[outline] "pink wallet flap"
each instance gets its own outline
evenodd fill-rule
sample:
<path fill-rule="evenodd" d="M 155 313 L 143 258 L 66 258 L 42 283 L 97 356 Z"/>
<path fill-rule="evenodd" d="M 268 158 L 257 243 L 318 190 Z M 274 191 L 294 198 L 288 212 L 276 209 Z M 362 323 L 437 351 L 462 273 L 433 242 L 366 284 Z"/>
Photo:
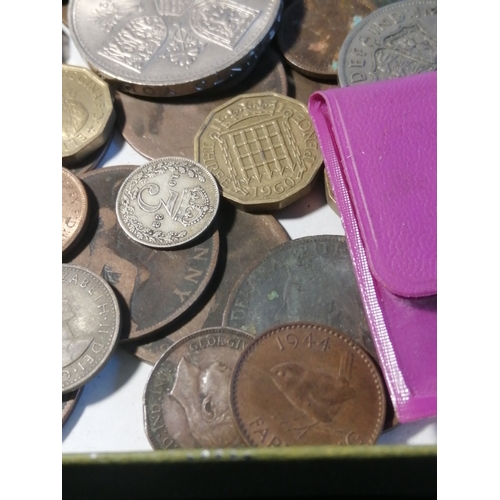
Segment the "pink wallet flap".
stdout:
<path fill-rule="evenodd" d="M 330 109 L 339 156 L 343 159 L 343 170 L 359 226 L 371 272 L 390 292 L 407 297 L 420 297 L 437 294 L 437 247 L 436 98 L 436 72 L 398 80 L 398 95 L 386 82 L 337 89 L 333 92 L 323 94 Z M 405 115 L 405 120 L 391 118 Z"/>
<path fill-rule="evenodd" d="M 436 129 L 436 71 L 419 75 L 317 92 L 309 98 L 309 110 L 315 126 L 329 176 L 340 212 L 360 291 L 379 359 L 393 404 L 401 423 L 437 415 L 437 304 Z"/>

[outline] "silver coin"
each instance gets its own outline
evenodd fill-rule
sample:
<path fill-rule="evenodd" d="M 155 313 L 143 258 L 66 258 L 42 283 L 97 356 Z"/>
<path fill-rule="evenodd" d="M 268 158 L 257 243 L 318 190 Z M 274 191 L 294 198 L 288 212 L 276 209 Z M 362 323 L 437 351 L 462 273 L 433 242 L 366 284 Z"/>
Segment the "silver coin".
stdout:
<path fill-rule="evenodd" d="M 165 157 L 147 163 L 137 169 L 126 178 L 117 194 L 116 211 L 120 226 L 131 239 L 147 246 L 157 248 L 169 248 L 182 245 L 194 239 L 209 227 L 216 215 L 220 198 L 219 189 L 214 177 L 204 166 L 192 160 L 179 157 Z"/>
<path fill-rule="evenodd" d="M 238 73 L 265 48 L 273 36 L 281 7 L 281 0 L 161 0 L 116 0 L 104 2 L 100 0 L 72 0 L 69 6 L 69 25 L 76 47 L 92 68 L 104 79 L 116 81 L 117 87 L 126 92 L 148 96 L 163 97 L 189 94 L 212 87 Z"/>
<path fill-rule="evenodd" d="M 118 303 L 114 292 L 104 279 L 90 271 L 78 266 L 66 264 L 62 264 L 62 393 L 65 394 L 81 387 L 97 374 L 101 370 L 112 354 L 117 344 L 120 328 L 120 315 Z"/>
<path fill-rule="evenodd" d="M 389 79 L 436 70 L 437 66 L 437 0 L 403 0 L 376 10 L 355 26 L 343 43 L 339 55 L 338 77 L 340 85 L 344 87 L 355 84 Z"/>

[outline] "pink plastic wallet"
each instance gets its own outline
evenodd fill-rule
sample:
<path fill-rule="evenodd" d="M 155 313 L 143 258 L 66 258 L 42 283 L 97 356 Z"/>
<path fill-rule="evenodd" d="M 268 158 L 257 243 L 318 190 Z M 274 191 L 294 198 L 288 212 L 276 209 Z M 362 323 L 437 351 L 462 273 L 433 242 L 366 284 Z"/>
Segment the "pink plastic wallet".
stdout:
<path fill-rule="evenodd" d="M 400 422 L 406 422 L 437 415 L 437 169 L 436 71 L 422 74 L 373 83 L 316 92 L 309 98 L 309 109 L 319 138 L 324 160 L 341 216 L 358 283 L 379 359 L 393 404 Z"/>

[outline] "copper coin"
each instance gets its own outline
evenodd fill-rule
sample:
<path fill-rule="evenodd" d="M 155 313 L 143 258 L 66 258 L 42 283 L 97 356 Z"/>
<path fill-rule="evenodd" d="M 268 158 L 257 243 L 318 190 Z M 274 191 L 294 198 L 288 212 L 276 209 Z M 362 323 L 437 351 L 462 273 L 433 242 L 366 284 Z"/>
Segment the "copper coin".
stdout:
<path fill-rule="evenodd" d="M 229 295 L 237 281 L 250 265 L 264 257 L 269 250 L 289 240 L 287 233 L 278 221 L 271 215 L 263 215 L 251 214 L 238 210 L 229 203 L 224 201 L 221 205 L 217 219 L 220 238 L 219 260 L 214 276 L 204 297 L 198 301 L 182 319 L 184 320 L 162 330 L 161 335 L 151 341 L 139 345 L 132 343 L 126 344 L 126 350 L 148 363 L 155 364 L 160 357 L 173 343 L 194 332 L 206 327 L 218 327 L 222 324 L 223 314 Z M 252 244 L 248 243 L 250 237 Z"/>
<path fill-rule="evenodd" d="M 235 427 L 230 410 L 229 385 L 233 368 L 242 351 L 254 339 L 250 334 L 227 328 L 212 328 L 196 332 L 179 341 L 166 352 L 155 365 L 146 385 L 143 402 L 145 429 L 149 441 L 154 449 L 182 448 L 218 448 L 242 446 L 243 443 Z"/>
<path fill-rule="evenodd" d="M 72 262 L 88 268 L 105 278 L 113 286 L 122 307 L 122 341 L 137 339 L 159 330 L 185 313 L 201 296 L 211 279 L 216 265 L 219 247 L 219 238 L 217 229 L 213 227 L 197 241 L 195 245 L 176 250 L 167 251 L 150 248 L 135 242 L 126 236 L 119 226 L 115 211 L 116 197 L 120 187 L 129 174 L 135 170 L 135 166 L 117 166 L 104 168 L 85 174 L 82 179 L 88 190 L 91 219 L 84 237 L 72 256 Z"/>
<path fill-rule="evenodd" d="M 258 334 L 272 327 L 288 322 L 316 322 L 330 326 L 343 332 L 376 358 L 376 353 L 359 292 L 349 252 L 344 236 L 334 235 L 319 235 L 300 238 L 285 243 L 271 250 L 266 256 L 243 275 L 230 294 L 224 313 L 223 324 L 231 327 Z"/>
<path fill-rule="evenodd" d="M 243 352 L 235 366 L 231 382 L 231 407 L 238 428 L 248 445 L 264 447 L 299 445 L 351 445 L 374 444 L 381 431 L 385 414 L 385 398 L 382 380 L 372 360 L 360 347 L 339 331 L 322 325 L 303 323 L 293 323 L 271 329 L 255 339 Z"/>
<path fill-rule="evenodd" d="M 126 141 L 140 153 L 149 158 L 155 159 L 167 156 L 182 156 L 194 160 L 194 137 L 209 113 L 227 100 L 240 94 L 269 91 L 286 94 L 287 90 L 286 74 L 279 55 L 270 48 L 259 59 L 256 67 L 247 78 L 235 86 L 217 93 L 213 92 L 173 99 L 148 99 L 117 92 L 115 104 L 118 124 Z"/>
<path fill-rule="evenodd" d="M 83 389 L 83 387 L 75 391 L 62 395 L 62 425 L 64 425 L 73 411 Z"/>
<path fill-rule="evenodd" d="M 317 80 L 307 77 L 292 69 L 288 71 L 289 76 L 288 80 L 289 86 L 289 95 L 308 106 L 309 97 L 316 91 L 325 90 L 337 87 L 339 86 L 334 83 Z"/>
<path fill-rule="evenodd" d="M 298 71 L 308 76 L 327 78 L 336 78 L 338 67 L 339 52 L 342 44 L 352 28 L 376 8 L 369 0 L 298 0 L 284 11 L 282 22 L 277 34 L 277 41 L 287 61 Z"/>
<path fill-rule="evenodd" d="M 86 227 L 88 220 L 88 200 L 84 185 L 76 176 L 64 168 L 62 168 L 62 253 L 67 251 L 79 241 Z"/>

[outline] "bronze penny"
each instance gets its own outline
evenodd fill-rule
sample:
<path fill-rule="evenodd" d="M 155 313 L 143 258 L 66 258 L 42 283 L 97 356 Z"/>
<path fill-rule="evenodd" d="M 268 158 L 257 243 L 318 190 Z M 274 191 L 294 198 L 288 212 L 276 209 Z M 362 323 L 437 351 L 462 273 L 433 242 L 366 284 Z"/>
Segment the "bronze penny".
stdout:
<path fill-rule="evenodd" d="M 287 72 L 289 76 L 288 80 L 289 88 L 289 95 L 308 106 L 309 97 L 316 91 L 325 90 L 337 87 L 339 86 L 331 82 L 326 82 L 317 80 L 307 77 L 292 69 Z"/>
<path fill-rule="evenodd" d="M 181 316 L 198 300 L 206 288 L 214 272 L 219 248 L 219 238 L 217 229 L 213 226 L 191 246 L 169 251 L 153 249 L 135 242 L 126 236 L 119 226 L 115 211 L 116 197 L 122 182 L 138 167 L 130 166 L 105 167 L 86 174 L 81 178 L 88 190 L 91 218 L 88 229 L 73 255 L 71 262 L 89 268 L 106 279 L 115 290 L 123 312 L 121 341 L 126 341 L 141 338 L 158 330 Z"/>
<path fill-rule="evenodd" d="M 277 42 L 286 60 L 290 64 L 298 71 L 308 76 L 335 79 L 337 75 L 339 52 L 342 44 L 352 28 L 376 8 L 369 0 L 297 0 L 285 10 L 277 35 Z"/>
<path fill-rule="evenodd" d="M 88 221 L 88 200 L 84 185 L 76 176 L 64 168 L 62 168 L 62 253 L 67 252 L 70 248 L 76 244 L 81 237 Z"/>
<path fill-rule="evenodd" d="M 289 240 L 287 233 L 278 221 L 271 215 L 262 215 L 246 213 L 237 209 L 228 202 L 222 201 L 217 220 L 220 238 L 220 247 L 218 264 L 214 276 L 204 297 L 197 302 L 184 317 L 182 321 L 166 328 L 155 339 L 139 345 L 135 343 L 128 343 L 125 347 L 128 352 L 151 364 L 156 363 L 159 358 L 173 343 L 194 332 L 206 327 L 219 327 L 222 323 L 223 313 L 230 293 L 234 285 L 248 267 L 266 255 L 269 250 Z M 250 236 L 252 244 L 248 243 Z"/>
<path fill-rule="evenodd" d="M 359 292 L 348 248 L 344 236 L 334 235 L 319 235 L 300 238 L 285 243 L 273 249 L 259 262 L 247 270 L 234 287 L 228 299 L 224 313 L 223 324 L 231 327 L 258 334 L 272 327 L 285 323 L 302 321 L 307 322 L 316 322 L 330 326 L 343 332 L 365 349 L 372 357 L 376 358 L 376 353 Z"/>
<path fill-rule="evenodd" d="M 62 395 L 62 425 L 64 425 L 73 411 L 83 389 L 83 386 L 75 391 Z"/>
<path fill-rule="evenodd" d="M 126 141 L 140 153 L 149 158 L 154 159 L 170 156 L 182 156 L 194 160 L 193 146 L 196 133 L 210 112 L 229 99 L 240 94 L 258 92 L 271 91 L 283 94 L 287 94 L 287 84 L 285 71 L 279 55 L 269 48 L 259 59 L 255 69 L 242 82 L 220 92 L 213 92 L 178 98 L 150 99 L 117 92 L 115 105 L 118 124 Z"/>
<path fill-rule="evenodd" d="M 323 325 L 303 323 L 292 323 L 271 329 L 255 339 L 244 351 L 235 365 L 230 387 L 231 407 L 239 431 L 249 445 L 264 447 L 299 445 L 351 445 L 374 444 L 381 431 L 385 414 L 385 398 L 382 380 L 372 360 L 359 346 L 339 331 Z"/>
<path fill-rule="evenodd" d="M 190 448 L 220 448 L 242 446 L 243 443 L 235 427 L 230 410 L 229 385 L 233 368 L 242 351 L 254 339 L 250 334 L 227 328 L 212 328 L 196 332 L 184 338 L 171 347 L 160 359 L 153 369 L 146 386 L 143 399 L 145 431 L 153 449 Z"/>

